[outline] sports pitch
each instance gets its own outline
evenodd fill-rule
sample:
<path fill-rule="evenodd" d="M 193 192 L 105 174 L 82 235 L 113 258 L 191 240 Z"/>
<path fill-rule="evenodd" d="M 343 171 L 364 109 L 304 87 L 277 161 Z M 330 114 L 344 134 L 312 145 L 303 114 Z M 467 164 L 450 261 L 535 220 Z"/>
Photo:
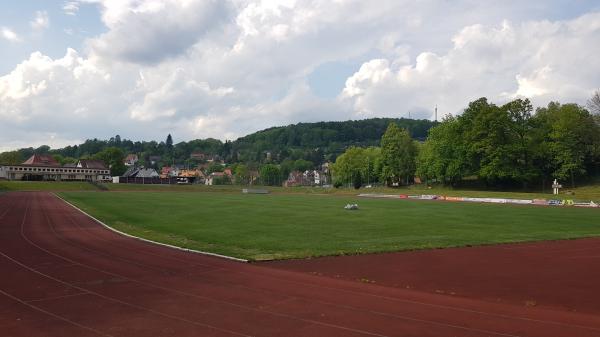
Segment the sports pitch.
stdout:
<path fill-rule="evenodd" d="M 138 236 L 183 247 L 252 260 L 264 260 L 354 254 L 516 242 L 576 238 L 600 235 L 600 211 L 596 209 L 499 205 L 426 201 L 361 199 L 349 196 L 297 194 L 245 195 L 240 193 L 114 192 L 60 192 L 61 196 L 116 229 Z M 343 208 L 347 203 L 358 203 L 361 209 L 349 212 Z"/>

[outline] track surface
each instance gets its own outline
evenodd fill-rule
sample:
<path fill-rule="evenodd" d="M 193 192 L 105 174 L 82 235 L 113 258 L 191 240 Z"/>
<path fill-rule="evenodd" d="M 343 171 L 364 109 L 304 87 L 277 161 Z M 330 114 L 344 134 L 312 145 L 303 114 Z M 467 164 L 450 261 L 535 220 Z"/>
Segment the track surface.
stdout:
<path fill-rule="evenodd" d="M 343 279 L 373 282 L 390 287 L 406 288 L 433 293 L 440 293 L 495 302 L 503 302 L 519 305 L 535 305 L 561 310 L 583 312 L 600 315 L 600 239 L 596 238 L 540 242 L 521 244 L 514 244 L 392 253 L 319 258 L 310 260 L 269 261 L 270 266 L 287 270 L 310 273 Z"/>
<path fill-rule="evenodd" d="M 0 335 L 5 336 L 248 336 L 568 336 L 600 336 L 600 316 L 587 314 L 503 304 L 334 279 L 182 252 L 124 237 L 107 230 L 49 193 L 10 193 L 0 196 Z"/>

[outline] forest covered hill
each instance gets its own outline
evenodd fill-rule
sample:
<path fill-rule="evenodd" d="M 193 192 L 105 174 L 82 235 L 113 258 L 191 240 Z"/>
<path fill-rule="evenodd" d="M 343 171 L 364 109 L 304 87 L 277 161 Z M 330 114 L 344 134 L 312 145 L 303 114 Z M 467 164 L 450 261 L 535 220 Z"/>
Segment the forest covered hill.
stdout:
<path fill-rule="evenodd" d="M 413 138 L 424 141 L 428 131 L 436 122 L 425 120 L 382 118 L 361 120 L 332 122 L 302 123 L 270 128 L 247 135 L 236 140 L 223 142 L 212 138 L 175 142 L 177 135 L 170 137 L 164 135 L 166 141 L 136 141 L 123 138 L 118 135 L 107 140 L 89 139 L 81 144 L 69 146 L 59 149 L 52 149 L 45 145 L 35 148 L 30 147 L 8 152 L 0 153 L 0 164 L 16 164 L 22 162 L 34 153 L 48 153 L 54 155 L 62 163 L 74 162 L 78 159 L 94 157 L 109 148 L 118 148 L 125 154 L 138 154 L 141 164 L 147 166 L 160 166 L 173 164 L 192 165 L 203 160 L 192 158 L 192 153 L 202 153 L 207 157 L 218 158 L 228 163 L 242 162 L 259 164 L 265 162 L 281 163 L 286 160 L 306 160 L 317 166 L 326 161 L 333 161 L 350 146 L 377 146 L 388 125 L 392 122 L 409 131 Z"/>

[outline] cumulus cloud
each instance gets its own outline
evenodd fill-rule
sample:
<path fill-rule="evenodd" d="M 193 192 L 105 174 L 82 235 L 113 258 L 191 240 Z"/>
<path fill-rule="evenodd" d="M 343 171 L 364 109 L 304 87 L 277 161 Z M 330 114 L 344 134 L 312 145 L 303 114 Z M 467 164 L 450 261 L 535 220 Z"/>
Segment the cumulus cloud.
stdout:
<path fill-rule="evenodd" d="M 0 31 L 1 33 L 2 38 L 10 42 L 21 42 L 22 40 L 19 35 L 9 28 L 7 27 L 1 27 Z"/>
<path fill-rule="evenodd" d="M 459 112 L 472 100 L 485 95 L 495 102 L 523 96 L 532 98 L 536 104 L 546 104 L 548 100 L 584 102 L 597 86 L 597 75 L 600 71 L 600 13 L 590 13 L 563 21 L 525 19 L 520 15 L 541 4 L 537 1 L 478 5 L 469 1 L 443 2 L 435 1 L 381 0 L 376 4 L 359 0 L 336 1 L 206 0 L 77 0 L 64 2 L 64 13 L 76 14 L 80 6 L 91 3 L 99 7 L 107 32 L 89 38 L 82 50 L 69 49 L 63 57 L 53 59 L 39 52 L 33 54 L 0 79 L 0 143 L 20 139 L 36 144 L 50 139 L 54 145 L 93 137 L 106 138 L 116 134 L 135 139 L 161 139 L 170 132 L 180 140 L 209 137 L 232 139 L 267 127 L 305 121 L 338 120 L 379 116 L 408 116 L 431 119 L 436 103 L 440 108 L 440 115 Z M 337 62 L 356 64 L 355 72 L 347 79 L 337 98 L 319 98 L 312 92 L 307 79 L 320 65 Z"/>
<path fill-rule="evenodd" d="M 50 26 L 50 22 L 48 14 L 46 11 L 36 11 L 35 16 L 35 18 L 30 22 L 31 28 L 37 31 L 38 31 L 46 29 Z"/>
<path fill-rule="evenodd" d="M 227 1 L 217 0 L 193 1 L 186 0 L 140 1 L 126 0 L 122 1 L 98 0 L 103 12 L 102 19 L 110 31 L 90 41 L 89 44 L 95 53 L 103 57 L 137 63 L 156 63 L 167 57 L 176 56 L 184 52 L 222 22 L 228 18 L 230 9 Z"/>
<path fill-rule="evenodd" d="M 452 38 L 453 47 L 443 54 L 422 51 L 411 64 L 403 57 L 396 59 L 374 59 L 363 64 L 359 70 L 347 80 L 341 98 L 352 102 L 355 111 L 370 116 L 385 114 L 407 115 L 410 110 L 425 112 L 425 117 L 431 118 L 436 103 L 447 113 L 459 113 L 469 101 L 483 96 L 501 102 L 519 97 L 528 97 L 541 106 L 551 100 L 584 102 L 598 82 L 597 74 L 600 69 L 600 60 L 594 56 L 600 54 L 600 13 L 591 13 L 569 21 L 538 21 L 515 24 L 505 21 L 498 26 L 477 24 L 465 27 Z"/>

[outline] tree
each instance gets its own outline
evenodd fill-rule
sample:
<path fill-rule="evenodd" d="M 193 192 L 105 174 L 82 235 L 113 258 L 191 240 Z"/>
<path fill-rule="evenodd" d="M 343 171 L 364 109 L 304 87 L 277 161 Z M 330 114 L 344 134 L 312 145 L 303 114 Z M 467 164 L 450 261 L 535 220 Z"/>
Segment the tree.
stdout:
<path fill-rule="evenodd" d="M 515 169 L 512 174 L 512 179 L 519 181 L 526 187 L 528 183 L 532 181 L 540 175 L 540 171 L 533 166 L 532 158 L 534 154 L 533 149 L 532 134 L 534 130 L 534 121 L 531 113 L 533 109 L 529 99 L 517 99 L 504 105 L 501 109 L 508 114 L 509 120 L 508 127 L 509 131 L 508 135 L 507 146 L 509 155 Z"/>
<path fill-rule="evenodd" d="M 60 165 L 64 165 L 68 163 L 70 164 L 73 163 L 77 163 L 77 159 L 70 157 L 65 157 L 59 154 L 54 154 L 53 157 Z"/>
<path fill-rule="evenodd" d="M 598 164 L 598 149 L 600 145 L 600 126 L 594 121 L 594 117 L 585 109 L 575 104 L 568 104 L 562 105 L 551 101 L 547 108 L 538 109 L 538 119 L 547 129 L 547 136 L 545 140 L 551 156 L 551 164 L 553 168 L 553 176 L 559 179 L 570 180 L 573 187 L 575 183 L 575 179 L 584 175 L 591 169 Z"/>
<path fill-rule="evenodd" d="M 0 153 L 0 164 L 9 165 L 16 165 L 21 164 L 24 160 L 20 152 L 18 151 L 8 151 L 10 152 L 6 152 Z"/>
<path fill-rule="evenodd" d="M 116 147 L 109 147 L 97 153 L 93 157 L 94 159 L 103 161 L 109 168 L 112 176 L 120 176 L 127 170 L 123 162 L 125 157 L 123 151 Z"/>
<path fill-rule="evenodd" d="M 46 145 L 42 145 L 34 150 L 34 153 L 39 154 L 46 154 L 50 151 L 50 147 Z"/>
<path fill-rule="evenodd" d="M 208 166 L 206 173 L 209 174 L 216 172 L 222 172 L 224 171 L 224 167 L 220 163 L 214 162 Z"/>
<path fill-rule="evenodd" d="M 260 169 L 260 177 L 262 184 L 270 186 L 276 186 L 280 185 L 280 171 L 278 166 L 273 164 L 264 164 Z"/>
<path fill-rule="evenodd" d="M 374 147 L 364 148 L 352 146 L 345 151 L 344 153 L 337 157 L 336 161 L 332 166 L 333 173 L 335 182 L 341 184 L 347 184 L 354 181 L 354 179 L 357 173 L 361 175 L 361 179 L 364 183 L 365 179 L 369 183 L 377 181 L 380 172 L 381 150 Z"/>
<path fill-rule="evenodd" d="M 592 96 L 587 102 L 587 106 L 591 113 L 597 116 L 600 116 L 600 90 L 596 90 Z"/>
<path fill-rule="evenodd" d="M 398 185 L 404 180 L 408 183 L 410 177 L 414 175 L 416 167 L 416 161 L 417 149 L 411 137 L 406 129 L 401 129 L 394 123 L 390 123 L 381 140 L 382 170 L 382 179 L 390 186 Z"/>
<path fill-rule="evenodd" d="M 249 176 L 249 171 L 246 165 L 242 164 L 236 164 L 234 170 L 233 169 L 234 175 L 234 179 L 236 184 L 240 184 L 244 185 L 249 184 L 250 177 Z"/>
<path fill-rule="evenodd" d="M 165 144 L 168 151 L 171 152 L 173 149 L 173 140 L 171 134 L 168 134 Z"/>
<path fill-rule="evenodd" d="M 302 159 L 299 159 L 295 161 L 293 165 L 293 170 L 304 172 L 303 171 L 309 170 L 314 168 L 314 163 L 310 161 Z"/>
<path fill-rule="evenodd" d="M 418 157 L 417 175 L 426 180 L 433 180 L 445 184 L 454 185 L 461 181 L 465 176 L 472 174 L 473 170 L 468 154 L 468 146 L 463 137 L 463 132 L 461 123 L 458 119 L 447 115 L 439 125 L 429 130 L 429 135 L 426 141 L 421 147 Z"/>
<path fill-rule="evenodd" d="M 354 171 L 352 177 L 352 183 L 354 188 L 359 190 L 362 185 L 362 176 L 360 171 Z"/>

